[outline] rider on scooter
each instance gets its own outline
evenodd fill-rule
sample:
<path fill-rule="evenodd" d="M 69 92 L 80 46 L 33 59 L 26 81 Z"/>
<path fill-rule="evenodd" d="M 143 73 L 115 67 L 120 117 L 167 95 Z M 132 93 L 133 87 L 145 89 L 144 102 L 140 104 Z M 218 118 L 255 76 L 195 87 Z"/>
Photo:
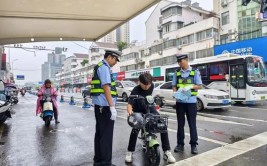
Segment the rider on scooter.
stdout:
<path fill-rule="evenodd" d="M 150 73 L 144 73 L 139 76 L 139 85 L 134 88 L 131 93 L 131 95 L 139 95 L 143 97 L 149 96 L 150 95 L 151 97 L 154 88 L 154 84 L 152 84 L 152 77 Z M 139 131 L 141 131 L 139 129 L 135 129 L 133 128 L 131 132 L 131 133 L 128 146 L 128 153 L 127 151 L 125 160 L 128 164 L 132 162 L 132 155 L 135 150 L 136 143 Z M 172 163 L 176 162 L 175 158 L 173 156 L 170 151 L 170 146 L 169 142 L 168 133 L 161 133 L 162 148 L 164 152 L 164 158 L 168 163 Z M 127 109 L 128 115 L 130 115 L 135 112 L 139 112 L 145 114 L 146 112 L 145 106 L 142 106 L 142 103 L 139 102 L 139 100 L 133 100 L 129 98 Z M 150 113 L 157 114 L 159 114 L 155 109 L 150 111 Z"/>
<path fill-rule="evenodd" d="M 44 100 L 42 100 L 43 96 L 43 95 L 47 95 L 51 96 L 53 107 L 54 115 L 55 119 L 55 123 L 57 124 L 61 122 L 58 121 L 58 107 L 56 101 L 57 92 L 56 91 L 51 85 L 51 81 L 48 79 L 46 79 L 43 86 L 41 88 L 38 92 L 37 95 L 38 96 L 37 103 L 36 115 L 39 115 L 37 114 L 42 113 L 42 109 L 44 102 Z"/>

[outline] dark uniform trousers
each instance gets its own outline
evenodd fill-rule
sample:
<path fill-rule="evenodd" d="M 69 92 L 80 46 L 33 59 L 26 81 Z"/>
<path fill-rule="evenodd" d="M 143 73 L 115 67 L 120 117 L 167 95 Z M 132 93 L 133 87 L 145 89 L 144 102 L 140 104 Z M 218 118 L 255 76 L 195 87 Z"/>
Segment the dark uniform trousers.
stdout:
<path fill-rule="evenodd" d="M 112 162 L 112 149 L 113 137 L 114 121 L 110 119 L 111 115 L 110 108 L 109 106 L 103 106 L 95 105 L 95 112 L 96 124 L 96 128 L 94 144 L 95 152 L 94 161 L 95 165 L 108 166 L 110 166 Z"/>
<path fill-rule="evenodd" d="M 197 112 L 196 103 L 180 103 L 176 102 L 176 111 L 178 123 L 177 142 L 177 144 L 182 145 L 184 145 L 184 140 L 185 136 L 184 133 L 185 119 L 185 115 L 186 115 L 189 126 L 190 132 L 190 144 L 194 146 L 199 144 L 197 142 L 198 138 L 196 126 L 196 118 Z"/>
<path fill-rule="evenodd" d="M 140 130 L 141 129 L 132 129 L 129 141 L 128 147 L 128 151 L 133 152 L 135 151 L 136 141 L 137 143 L 138 134 Z M 161 138 L 163 152 L 164 151 L 170 150 L 169 138 L 168 137 L 168 132 L 164 133 L 161 133 Z M 160 114 L 155 109 L 151 109 L 150 112 L 151 113 L 156 114 Z"/>

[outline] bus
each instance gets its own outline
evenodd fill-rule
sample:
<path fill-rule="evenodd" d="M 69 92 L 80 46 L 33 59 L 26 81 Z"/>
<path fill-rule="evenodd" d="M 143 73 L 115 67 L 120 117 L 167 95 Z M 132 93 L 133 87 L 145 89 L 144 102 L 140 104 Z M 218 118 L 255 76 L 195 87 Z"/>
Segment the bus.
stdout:
<path fill-rule="evenodd" d="M 265 65 L 263 61 L 262 57 L 253 55 L 240 55 L 228 53 L 227 54 L 223 54 L 212 57 L 202 58 L 190 62 L 190 66 L 199 70 L 202 78 L 203 84 L 210 88 L 228 92 L 232 100 L 238 103 L 244 102 L 248 104 L 249 103 L 254 103 L 267 100 L 267 81 Z M 174 73 L 180 68 L 174 65 L 169 67 L 165 66 L 165 81 L 171 81 Z"/>

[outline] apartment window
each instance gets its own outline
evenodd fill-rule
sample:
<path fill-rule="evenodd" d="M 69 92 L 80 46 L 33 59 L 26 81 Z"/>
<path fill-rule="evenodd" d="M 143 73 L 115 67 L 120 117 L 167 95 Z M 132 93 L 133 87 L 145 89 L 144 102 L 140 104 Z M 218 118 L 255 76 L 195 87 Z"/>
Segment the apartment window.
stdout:
<path fill-rule="evenodd" d="M 177 22 L 177 29 L 179 29 L 183 28 L 184 24 L 183 22 Z"/>
<path fill-rule="evenodd" d="M 138 52 L 134 52 L 129 54 L 124 55 L 121 57 L 121 61 L 124 61 L 137 58 L 139 57 L 139 53 Z"/>
<path fill-rule="evenodd" d="M 222 13 L 221 16 L 222 21 L 222 25 L 225 25 L 229 23 L 230 22 L 229 17 L 229 11 Z"/>
<path fill-rule="evenodd" d="M 194 34 L 192 34 L 188 36 L 188 42 L 190 43 L 194 43 Z"/>
<path fill-rule="evenodd" d="M 206 49 L 202 50 L 196 51 L 196 58 L 198 59 L 199 58 L 203 58 L 213 56 L 213 49 Z"/>
<path fill-rule="evenodd" d="M 166 33 L 170 32 L 171 24 L 172 23 L 166 23 L 168 24 L 164 24 L 163 27 L 163 32 Z"/>
<path fill-rule="evenodd" d="M 161 66 L 173 64 L 176 64 L 176 55 L 172 55 L 172 56 L 165 57 L 160 59 L 150 61 L 150 67 Z"/>
<path fill-rule="evenodd" d="M 162 11 L 161 15 L 162 13 L 162 17 L 163 19 L 167 17 L 171 17 L 170 16 L 179 14 L 180 16 L 182 13 L 182 7 L 176 6 L 177 7 L 172 7 L 167 9 L 163 11 Z"/>
<path fill-rule="evenodd" d="M 97 52 L 98 53 L 99 52 L 99 48 L 93 48 L 92 47 L 91 52 Z"/>
<path fill-rule="evenodd" d="M 206 38 L 211 38 L 212 36 L 212 29 L 208 29 L 207 31 L 206 29 Z"/>
<path fill-rule="evenodd" d="M 220 43 L 223 44 L 229 43 L 229 40 L 228 35 L 221 35 L 220 39 Z"/>
<path fill-rule="evenodd" d="M 196 35 L 197 37 L 197 41 L 200 41 L 205 39 L 206 37 L 206 32 L 204 31 L 200 31 L 202 32 L 198 32 Z"/>
<path fill-rule="evenodd" d="M 163 43 L 163 48 L 165 49 L 176 46 L 176 40 L 174 39 L 166 41 Z"/>
<path fill-rule="evenodd" d="M 141 57 L 144 57 L 144 50 L 139 51 L 141 52 Z"/>
<path fill-rule="evenodd" d="M 189 51 L 188 56 L 189 61 L 193 61 L 195 58 L 195 52 L 190 52 Z"/>

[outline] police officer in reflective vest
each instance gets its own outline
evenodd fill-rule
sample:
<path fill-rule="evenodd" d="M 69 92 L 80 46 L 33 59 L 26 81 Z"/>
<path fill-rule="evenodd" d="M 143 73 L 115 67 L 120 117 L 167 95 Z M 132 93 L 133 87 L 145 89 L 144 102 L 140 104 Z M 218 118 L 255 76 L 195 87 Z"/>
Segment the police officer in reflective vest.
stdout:
<path fill-rule="evenodd" d="M 121 53 L 117 51 L 109 50 L 105 51 L 104 59 L 100 62 L 94 67 L 93 77 L 91 83 L 91 91 L 92 101 L 94 105 L 96 122 L 96 128 L 94 144 L 95 152 L 94 161 L 94 165 L 99 165 L 112 166 L 112 150 L 113 136 L 114 122 L 116 118 L 117 114 L 115 107 L 116 100 L 117 96 L 117 92 L 116 90 L 115 83 L 112 76 L 111 69 L 119 60 Z"/>
<path fill-rule="evenodd" d="M 177 145 L 174 150 L 174 152 L 180 152 L 184 151 L 184 141 L 185 135 L 184 136 L 185 115 L 186 115 L 188 122 L 190 130 L 190 135 L 191 153 L 193 154 L 197 154 L 198 152 L 197 147 L 198 143 L 197 142 L 198 138 L 196 126 L 196 119 L 197 111 L 196 104 L 197 100 L 196 97 L 198 90 L 202 88 L 202 82 L 201 78 L 200 73 L 197 69 L 193 69 L 188 63 L 188 55 L 186 54 L 179 54 L 181 55 L 177 55 L 177 60 L 178 64 L 180 67 L 173 76 L 172 84 L 173 88 L 173 92 L 176 93 L 178 89 L 185 91 L 191 91 L 191 95 L 188 100 L 184 101 L 177 99 L 176 104 L 176 111 L 178 123 L 177 141 Z"/>

